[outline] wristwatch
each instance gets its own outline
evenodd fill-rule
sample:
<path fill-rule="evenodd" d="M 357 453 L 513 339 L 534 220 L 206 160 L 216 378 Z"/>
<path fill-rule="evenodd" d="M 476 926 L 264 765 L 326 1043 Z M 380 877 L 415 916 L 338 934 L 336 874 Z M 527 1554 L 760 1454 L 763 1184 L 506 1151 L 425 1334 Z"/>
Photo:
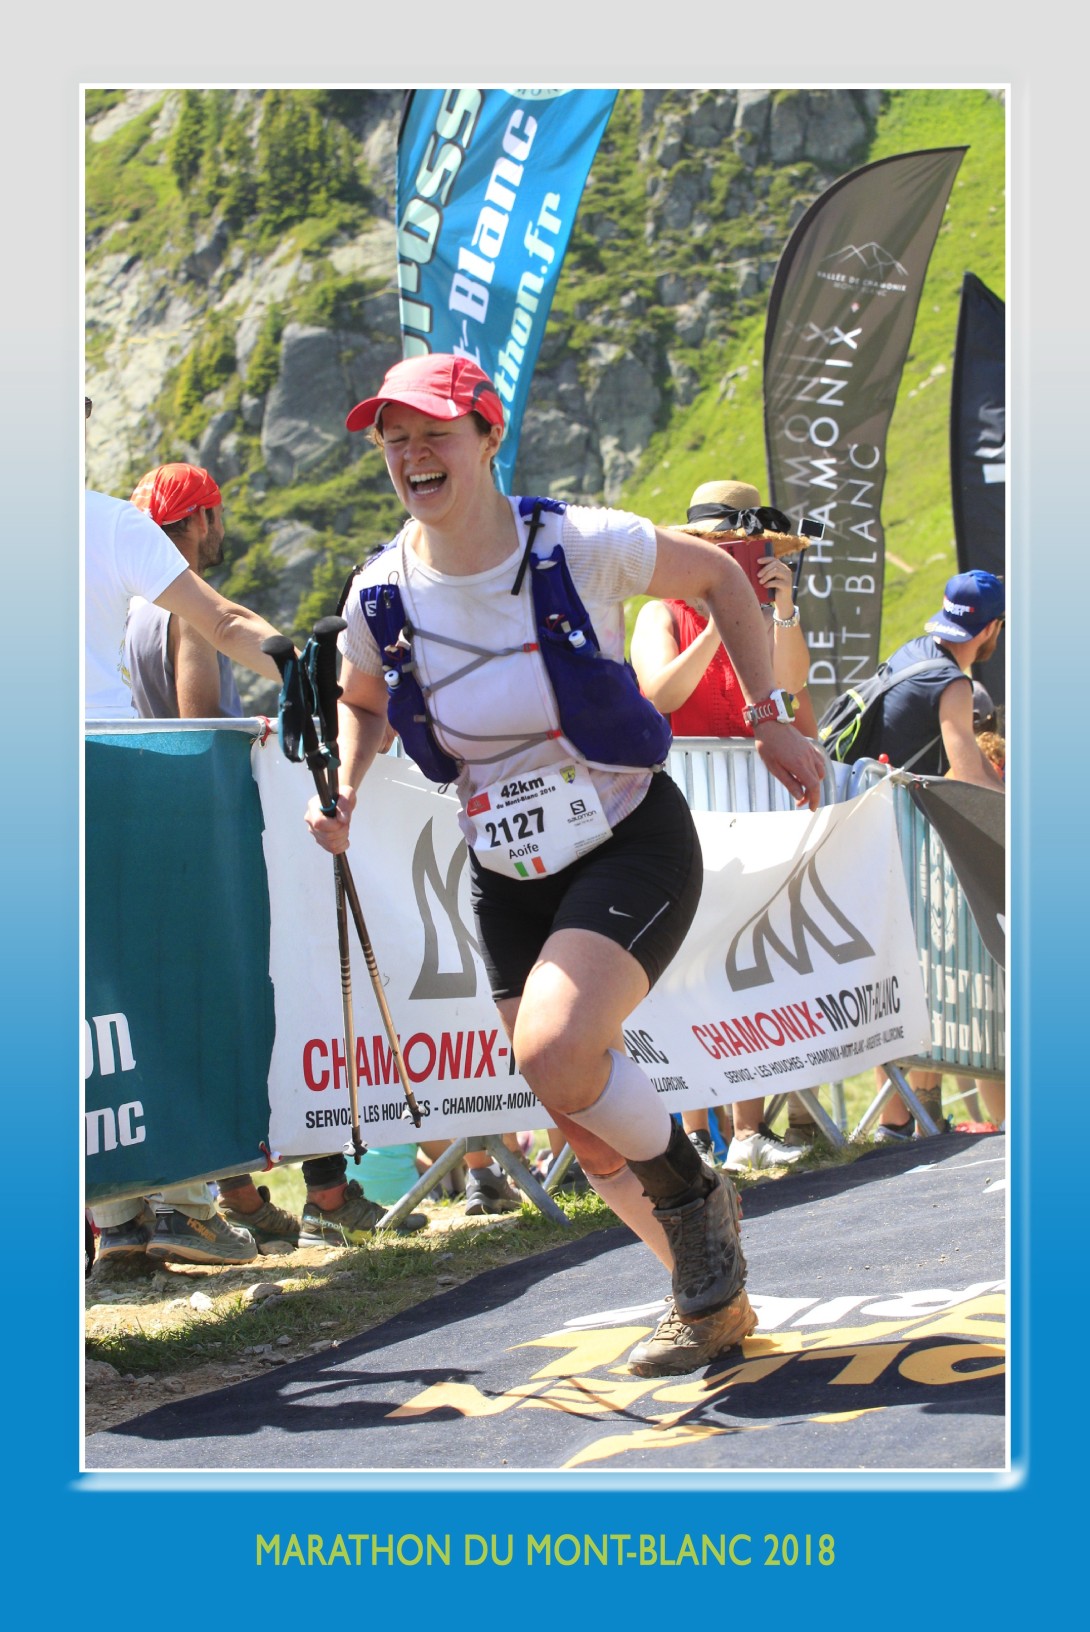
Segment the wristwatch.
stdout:
<path fill-rule="evenodd" d="M 758 701 L 742 710 L 744 717 L 751 728 L 755 729 L 759 724 L 774 721 L 790 723 L 796 713 L 797 701 L 794 695 L 781 689 L 774 689 L 767 698 Z"/>

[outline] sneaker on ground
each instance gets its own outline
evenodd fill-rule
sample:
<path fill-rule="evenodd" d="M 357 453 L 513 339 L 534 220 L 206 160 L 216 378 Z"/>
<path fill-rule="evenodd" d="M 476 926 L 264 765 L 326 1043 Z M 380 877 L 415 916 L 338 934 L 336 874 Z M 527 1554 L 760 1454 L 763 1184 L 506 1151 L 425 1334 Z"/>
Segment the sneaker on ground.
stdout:
<path fill-rule="evenodd" d="M 257 1186 L 258 1193 L 262 1200 L 262 1207 L 255 1212 L 247 1213 L 232 1208 L 221 1198 L 221 1211 L 224 1218 L 233 1226 L 250 1232 L 262 1253 L 295 1248 L 299 1242 L 301 1227 L 299 1218 L 272 1203 L 268 1186 Z"/>
<path fill-rule="evenodd" d="M 713 1315 L 731 1301 L 743 1287 L 746 1277 L 746 1264 L 740 1242 L 738 1198 L 731 1180 L 721 1171 L 704 1167 L 705 1174 L 712 1186 L 706 1196 L 674 1208 L 654 1208 L 654 1215 L 663 1225 L 673 1260 L 673 1296 L 678 1313 L 687 1321 Z"/>
<path fill-rule="evenodd" d="M 325 1245 L 348 1246 L 365 1244 L 376 1232 L 379 1221 L 389 1209 L 368 1199 L 358 1181 L 349 1180 L 340 1206 L 334 1209 L 322 1209 L 309 1200 L 304 1206 L 298 1245 L 302 1247 L 313 1247 Z M 409 1234 L 428 1227 L 427 1214 L 410 1213 L 391 1234 Z"/>
<path fill-rule="evenodd" d="M 145 1204 L 139 1214 L 120 1225 L 103 1227 L 99 1230 L 95 1253 L 95 1262 L 115 1262 L 144 1256 L 155 1229 L 156 1221 L 154 1212 Z"/>
<path fill-rule="evenodd" d="M 800 1160 L 808 1151 L 808 1147 L 788 1145 L 777 1138 L 762 1124 L 760 1131 L 745 1138 L 732 1138 L 724 1165 L 728 1171 L 736 1172 L 763 1169 L 779 1165 L 790 1165 Z"/>
<path fill-rule="evenodd" d="M 226 1265 L 248 1263 L 258 1256 L 257 1243 L 248 1230 L 236 1228 L 217 1212 L 207 1219 L 191 1217 L 175 1209 L 159 1214 L 155 1231 L 146 1249 L 148 1257 L 161 1261 L 177 1261 Z"/>
<path fill-rule="evenodd" d="M 649 1377 L 687 1373 L 709 1364 L 721 1355 L 740 1344 L 757 1327 L 757 1318 L 743 1287 L 726 1306 L 704 1319 L 687 1321 L 679 1315 L 673 1300 L 652 1334 L 636 1346 L 629 1355 L 628 1370 L 636 1375 Z"/>
<path fill-rule="evenodd" d="M 910 1119 L 906 1122 L 900 1125 L 879 1123 L 875 1129 L 873 1138 L 875 1144 L 911 1142 L 915 1136 L 915 1123 Z"/>
<path fill-rule="evenodd" d="M 522 1202 L 503 1173 L 495 1173 L 489 1168 L 471 1168 L 466 1170 L 465 1211 L 467 1216 L 478 1216 L 519 1210 Z"/>
<path fill-rule="evenodd" d="M 689 1139 L 703 1159 L 710 1165 L 714 1165 L 714 1156 L 713 1145 L 710 1132 L 704 1129 L 696 1129 L 688 1132 Z"/>

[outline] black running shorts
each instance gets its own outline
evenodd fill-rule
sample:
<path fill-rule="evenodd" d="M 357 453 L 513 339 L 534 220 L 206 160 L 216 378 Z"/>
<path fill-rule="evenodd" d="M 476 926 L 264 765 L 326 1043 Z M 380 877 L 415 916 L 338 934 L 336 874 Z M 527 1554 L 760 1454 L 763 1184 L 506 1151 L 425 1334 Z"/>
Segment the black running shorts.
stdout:
<path fill-rule="evenodd" d="M 678 951 L 696 912 L 704 875 L 698 837 L 685 798 L 666 772 L 655 773 L 640 805 L 614 828 L 611 838 L 558 873 L 534 880 L 516 880 L 483 868 L 470 850 L 471 898 L 478 928 L 481 951 L 495 1001 L 519 996 L 547 938 L 558 929 L 592 930 L 625 948 L 641 963 L 652 987 Z"/>

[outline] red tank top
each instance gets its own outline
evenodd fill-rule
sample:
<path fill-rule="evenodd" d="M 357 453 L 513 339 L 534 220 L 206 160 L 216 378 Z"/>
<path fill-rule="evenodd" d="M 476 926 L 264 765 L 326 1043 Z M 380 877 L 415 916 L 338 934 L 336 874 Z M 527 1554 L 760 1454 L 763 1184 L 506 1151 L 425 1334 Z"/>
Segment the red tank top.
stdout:
<path fill-rule="evenodd" d="M 721 642 L 705 673 L 688 699 L 669 717 L 673 735 L 680 737 L 753 737 L 753 730 L 743 716 L 745 700 L 736 674 Z M 684 601 L 666 600 L 663 604 L 669 609 L 674 621 L 679 651 L 686 650 L 706 626 L 707 619 L 699 617 Z"/>

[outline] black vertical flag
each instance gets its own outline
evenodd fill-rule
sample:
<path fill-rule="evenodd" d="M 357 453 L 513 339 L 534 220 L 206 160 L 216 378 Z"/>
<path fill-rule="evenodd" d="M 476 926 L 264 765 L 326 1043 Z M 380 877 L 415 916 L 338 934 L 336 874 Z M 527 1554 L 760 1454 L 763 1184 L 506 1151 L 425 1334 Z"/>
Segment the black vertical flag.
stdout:
<path fill-rule="evenodd" d="M 810 690 L 818 715 L 836 693 L 872 672 L 878 663 L 884 577 L 884 534 L 879 510 L 885 479 L 885 442 L 930 256 L 965 147 L 913 151 L 875 162 L 846 175 L 826 190 L 799 221 L 782 253 L 771 292 L 764 346 L 764 413 L 770 501 L 797 520 L 806 514 L 825 523 L 825 536 L 806 550 L 799 587 L 802 615 L 811 654 Z"/>
<path fill-rule="evenodd" d="M 911 777 L 908 793 L 941 838 L 987 952 L 1002 968 L 1006 968 L 1005 799 L 1002 791 L 946 778 Z"/>
<path fill-rule="evenodd" d="M 1005 345 L 1005 305 L 978 277 L 966 272 L 962 285 L 951 394 L 950 453 L 952 504 L 959 571 L 982 569 L 1002 578 L 1005 571 L 1006 508 Z M 981 680 L 998 706 L 1005 702 L 1005 631 L 992 658 L 982 665 L 974 665 L 974 677 Z"/>

